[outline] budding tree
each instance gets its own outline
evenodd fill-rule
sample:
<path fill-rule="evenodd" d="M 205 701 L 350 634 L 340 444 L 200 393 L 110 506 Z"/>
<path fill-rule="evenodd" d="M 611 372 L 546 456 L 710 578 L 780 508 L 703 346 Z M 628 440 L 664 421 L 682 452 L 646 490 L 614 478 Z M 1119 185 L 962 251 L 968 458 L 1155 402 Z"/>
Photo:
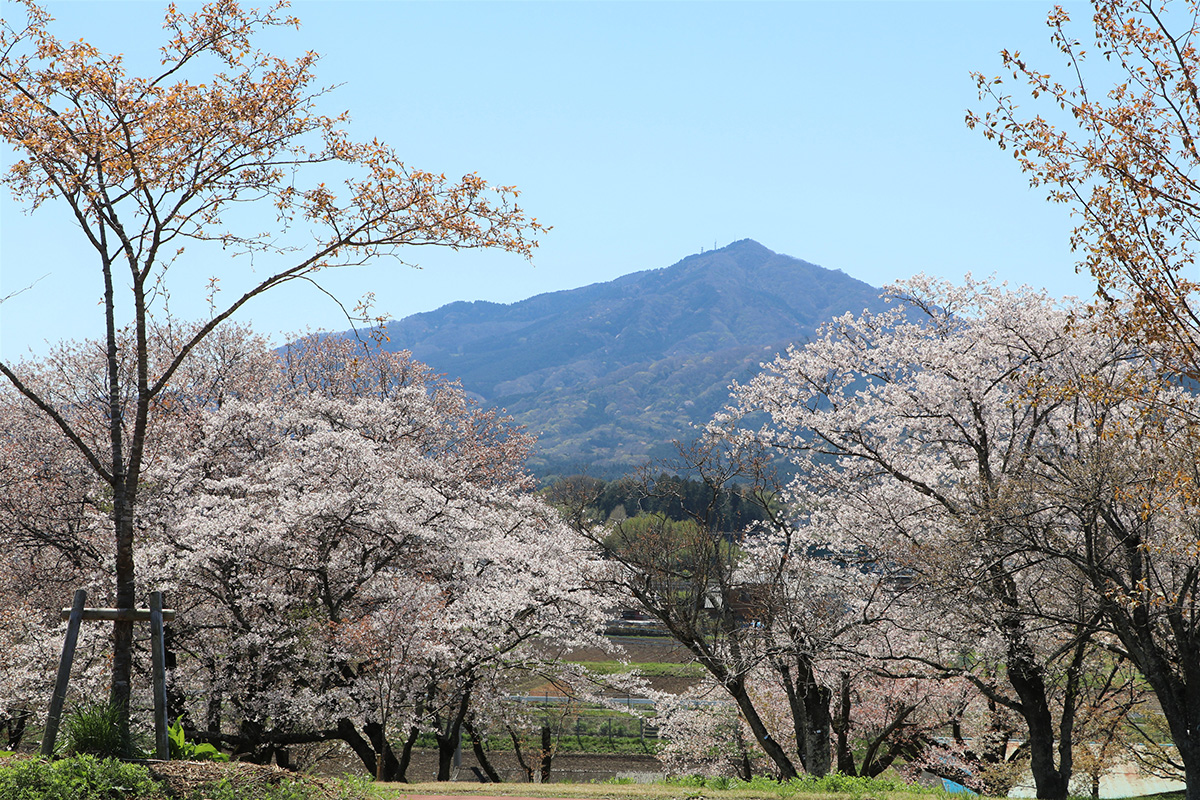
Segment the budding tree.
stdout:
<path fill-rule="evenodd" d="M 457 181 L 406 166 L 385 144 L 352 142 L 343 130 L 346 116 L 325 116 L 316 107 L 325 90 L 315 84 L 313 52 L 288 61 L 255 49 L 254 36 L 271 27 L 298 24 L 277 5 L 252 11 L 230 2 L 213 2 L 191 15 L 167 8 L 160 70 L 150 75 L 129 75 L 121 56 L 105 54 L 84 41 L 62 42 L 51 33 L 49 13 L 29 0 L 0 24 L 0 134 L 18 158 L 2 180 L 31 209 L 50 202 L 65 206 L 79 226 L 82 244 L 94 254 L 97 290 L 102 296 L 105 364 L 90 405 L 83 410 L 42 389 L 21 364 L 0 364 L 0 373 L 53 424 L 110 491 L 116 605 L 131 608 L 135 600 L 134 535 L 155 400 L 165 394 L 192 351 L 223 322 L 254 297 L 287 282 L 309 278 L 322 269 L 363 264 L 411 245 L 504 249 L 529 257 L 540 227 L 516 206 L 512 187 L 491 188 L 474 174 Z M 268 268 L 251 278 L 250 288 L 228 304 L 213 304 L 212 315 L 152 365 L 151 316 L 168 267 L 186 256 L 185 247 L 208 243 L 236 253 L 255 253 Z M 129 698 L 132 624 L 115 623 L 112 698 L 123 703 Z M 310 169 L 325 164 L 348 176 L 340 191 L 317 181 Z M 261 214 L 244 214 L 245 202 L 264 208 L 279 224 L 263 232 Z"/>
<path fill-rule="evenodd" d="M 1200 5 L 1193 0 L 1094 0 L 1090 34 L 1078 39 L 1067 9 L 1056 7 L 1047 18 L 1053 44 L 1067 60 L 1066 77 L 1047 74 L 1016 51 L 1002 50 L 1003 67 L 1012 78 L 975 74 L 981 99 L 992 107 L 967 115 L 968 123 L 1012 153 L 1034 186 L 1046 187 L 1050 200 L 1070 206 L 1079 220 L 1070 240 L 1097 282 L 1097 293 L 1106 305 L 1124 297 L 1132 302 L 1109 320 L 1152 346 L 1169 369 L 1200 377 L 1200 311 L 1195 304 L 1196 244 L 1200 230 L 1197 126 L 1200 122 L 1200 53 L 1197 49 Z M 1031 116 L 1014 98 L 1012 84 L 1024 85 L 1022 92 L 1045 104 L 1045 115 Z"/>
<path fill-rule="evenodd" d="M 967 120 L 1013 153 L 1033 185 L 1048 187 L 1050 199 L 1070 205 L 1080 219 L 1072 240 L 1095 278 L 1110 323 L 1132 335 L 1166 373 L 1200 378 L 1200 310 L 1196 306 L 1196 243 L 1200 232 L 1197 125 L 1200 121 L 1200 53 L 1197 49 L 1200 7 L 1195 1 L 1095 0 L 1089 32 L 1078 35 L 1068 12 L 1058 7 L 1047 18 L 1054 44 L 1067 60 L 1069 78 L 1057 80 L 1015 52 L 1002 52 L 1007 77 L 977 76 L 981 99 L 991 107 Z M 1196 735 L 1196 643 L 1190 606 L 1195 579 L 1194 531 L 1189 531 L 1196 479 L 1190 400 L 1163 401 L 1131 393 L 1156 409 L 1132 423 L 1113 425 L 1092 440 L 1083 469 L 1064 469 L 1050 481 L 1067 496 L 1093 498 L 1080 520 L 1089 537 L 1065 550 L 1106 602 L 1106 616 L 1159 697 L 1188 779 L 1189 796 L 1200 796 L 1200 741 Z M 1028 115 L 1013 98 L 1011 83 L 1026 84 L 1024 92 L 1058 107 L 1062 120 Z M 1108 415 L 1099 415 L 1089 432 L 1099 434 Z M 1110 456 L 1125 460 L 1127 466 L 1114 470 Z"/>
<path fill-rule="evenodd" d="M 771 419 L 755 436 L 792 454 L 803 477 L 792 484 L 792 499 L 828 532 L 833 549 L 873 554 L 880 570 L 893 571 L 923 607 L 937 609 L 941 622 L 926 630 L 951 630 L 965 636 L 956 648 L 925 648 L 906 657 L 946 673 L 970 678 L 989 699 L 1014 711 L 1025 723 L 1029 757 L 1039 797 L 1065 797 L 1072 769 L 1072 734 L 1084 661 L 1096 628 L 1097 607 L 1080 603 L 1072 586 L 1014 538 L 1029 527 L 1060 523 L 1047 517 L 1026 489 L 1044 444 L 1055 430 L 1071 424 L 1059 383 L 1080 370 L 1102 372 L 1119 368 L 1124 353 L 1117 341 L 1067 330 L 1067 315 L 1038 294 L 971 282 L 960 288 L 916 278 L 889 291 L 898 308 L 884 314 L 847 315 L 829 323 L 812 343 L 781 356 L 748 384 L 735 390 L 738 405 L 729 418 L 765 411 Z M 932 663 L 937 652 L 966 652 L 981 662 L 1002 664 L 1002 683 L 949 662 Z"/>
<path fill-rule="evenodd" d="M 1197 614 L 1200 530 L 1196 524 L 1200 467 L 1196 456 L 1200 439 L 1196 421 L 1200 407 L 1194 392 L 1141 376 L 1116 383 L 1088 376 L 1072 399 L 1077 422 L 1041 460 L 1036 486 L 1045 506 L 1058 508 L 1075 520 L 1068 536 L 1061 530 L 1030 530 L 1027 548 L 1070 566 L 1094 595 L 1115 640 L 1110 648 L 1136 666 L 1153 690 L 1178 756 L 1175 764 L 1189 786 L 1189 797 L 1200 796 L 1193 787 L 1200 786 L 1200 677 L 1200 618 Z"/>

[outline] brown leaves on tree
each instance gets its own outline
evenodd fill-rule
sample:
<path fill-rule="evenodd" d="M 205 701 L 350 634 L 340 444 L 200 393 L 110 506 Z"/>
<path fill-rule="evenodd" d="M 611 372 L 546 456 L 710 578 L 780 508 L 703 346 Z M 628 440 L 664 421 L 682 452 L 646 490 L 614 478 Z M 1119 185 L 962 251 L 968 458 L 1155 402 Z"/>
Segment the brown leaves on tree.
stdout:
<path fill-rule="evenodd" d="M 3 181 L 34 207 L 50 199 L 66 201 L 103 257 L 128 259 L 137 279 L 144 280 L 160 265 L 160 247 L 190 239 L 213 240 L 239 250 L 286 251 L 279 243 L 280 230 L 244 232 L 228 213 L 235 203 L 273 202 L 282 229 L 302 223 L 316 243 L 291 267 L 263 283 L 279 282 L 327 266 L 361 262 L 375 255 L 394 255 L 397 246 L 437 244 L 457 248 L 498 247 L 529 257 L 543 227 L 520 210 L 513 186 L 492 187 L 474 173 L 457 181 L 409 167 L 382 142 L 352 142 L 342 130 L 348 115 L 328 116 L 317 112 L 318 102 L 329 90 L 316 84 L 314 52 L 286 61 L 253 48 L 253 35 L 265 28 L 297 24 L 280 2 L 265 10 L 243 10 L 237 3 L 219 0 L 188 16 L 170 6 L 164 26 L 171 39 L 162 49 L 162 72 L 148 76 L 128 75 L 122 57 L 105 54 L 83 41 L 62 43 L 49 32 L 50 16 L 32 2 L 23 2 L 27 19 L 22 27 L 5 20 L 0 33 L 0 133 L 20 154 Z M 321 164 L 339 164 L 354 171 L 337 191 L 323 183 L 301 189 L 298 170 Z M 214 60 L 218 71 L 204 73 Z"/>
<path fill-rule="evenodd" d="M 1200 287 L 1195 270 L 1196 244 L 1200 236 L 1200 150 L 1195 139 L 1200 131 L 1200 93 L 1197 89 L 1199 6 L 1194 0 L 1094 0 L 1090 49 L 1074 36 L 1069 12 L 1056 7 L 1047 19 L 1053 45 L 1066 57 L 1069 77 L 1064 83 L 1036 70 L 1019 52 L 1001 52 L 1006 77 L 991 77 L 975 72 L 981 100 L 992 103 L 992 110 L 967 115 L 968 126 L 981 128 L 986 136 L 1013 153 L 1034 187 L 1046 187 L 1049 200 L 1069 205 L 1079 218 L 1070 242 L 1084 255 L 1080 266 L 1089 270 L 1097 281 L 1097 310 L 1107 312 L 1108 321 L 1152 346 L 1168 369 L 1194 377 L 1200 376 L 1200 318 L 1193 293 Z M 1052 117 L 1028 116 L 1009 92 L 1012 83 L 1024 83 L 1031 97 L 1046 105 Z"/>
<path fill-rule="evenodd" d="M 66 204 L 96 257 L 94 276 L 103 293 L 104 366 L 91 385 L 50 394 L 22 377 L 27 368 L 0 362 L 0 373 L 75 449 L 111 491 L 117 606 L 133 607 L 135 589 L 133 539 L 139 513 L 138 490 L 155 434 L 151 418 L 165 406 L 187 400 L 183 392 L 168 397 L 176 382 L 188 382 L 186 361 L 224 321 L 252 298 L 280 284 L 311 277 L 323 268 L 364 264 L 384 256 L 399 258 L 403 247 L 498 248 L 529 258 L 544 227 L 518 207 L 514 187 L 490 185 L 473 173 L 457 181 L 409 167 L 383 142 L 353 142 L 344 131 L 348 115 L 325 116 L 317 107 L 329 89 L 316 83 L 313 52 L 288 61 L 255 48 L 254 37 L 268 28 L 297 25 L 282 0 L 262 9 L 245 9 L 232 0 L 214 0 L 190 15 L 168 6 L 159 71 L 148 75 L 130 75 L 121 56 L 104 53 L 85 41 L 62 42 L 50 32 L 52 17 L 32 0 L 16 0 L 16 18 L 0 19 L 0 138 L 16 151 L 16 161 L 0 180 L 33 210 L 45 202 Z M 163 351 L 151 315 L 154 300 L 166 291 L 166 270 L 195 242 L 216 243 L 231 253 L 261 253 L 268 266 L 247 277 L 249 288 L 226 305 L 216 303 L 216 276 L 209 283 L 210 316 Z M 126 622 L 114 625 L 113 700 L 128 700 L 133 633 Z M 85 388 L 92 394 L 100 433 L 81 420 L 67 398 Z M 322 180 L 342 181 L 336 189 Z"/>

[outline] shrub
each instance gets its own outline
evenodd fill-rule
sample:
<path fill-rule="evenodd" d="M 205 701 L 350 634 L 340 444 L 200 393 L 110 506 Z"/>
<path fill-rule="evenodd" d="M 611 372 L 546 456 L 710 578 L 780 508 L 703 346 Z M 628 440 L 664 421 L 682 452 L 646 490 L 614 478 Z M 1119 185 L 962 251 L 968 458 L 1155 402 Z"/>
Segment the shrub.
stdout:
<path fill-rule="evenodd" d="M 0 766 L 0 800 L 118 800 L 144 798 L 158 800 L 165 797 L 162 787 L 152 779 L 144 766 L 125 763 L 113 758 L 99 759 L 87 753 L 62 759 L 52 763 L 37 759 L 16 759 Z"/>

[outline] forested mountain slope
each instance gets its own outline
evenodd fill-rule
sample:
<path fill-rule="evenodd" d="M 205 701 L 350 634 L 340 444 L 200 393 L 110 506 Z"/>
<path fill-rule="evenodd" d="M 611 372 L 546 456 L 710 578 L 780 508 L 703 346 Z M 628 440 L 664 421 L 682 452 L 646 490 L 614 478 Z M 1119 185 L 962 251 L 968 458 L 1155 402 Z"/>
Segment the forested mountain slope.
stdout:
<path fill-rule="evenodd" d="M 727 399 L 729 381 L 754 375 L 760 363 L 793 343 L 806 341 L 820 323 L 845 312 L 884 308 L 877 289 L 841 273 L 772 251 L 752 240 L 741 240 L 723 248 L 690 256 L 669 267 L 632 273 L 609 282 L 541 295 L 508 305 L 485 302 L 459 302 L 388 324 L 389 349 L 410 349 L 416 357 L 452 377 L 487 404 L 503 407 L 539 436 L 539 456 L 532 465 L 542 474 L 587 465 L 596 474 L 670 452 L 671 440 L 691 438 L 690 423 L 706 421 Z"/>

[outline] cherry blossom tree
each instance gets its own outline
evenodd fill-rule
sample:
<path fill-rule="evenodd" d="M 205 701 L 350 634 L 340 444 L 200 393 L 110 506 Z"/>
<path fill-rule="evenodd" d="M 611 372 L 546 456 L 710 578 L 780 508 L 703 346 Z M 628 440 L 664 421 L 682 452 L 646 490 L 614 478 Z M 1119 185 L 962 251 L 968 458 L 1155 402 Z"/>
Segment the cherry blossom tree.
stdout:
<path fill-rule="evenodd" d="M 4 702 L 43 712 L 64 635 L 58 612 L 75 589 L 84 588 L 95 605 L 113 604 L 111 529 L 112 493 L 77 450 L 64 446 L 60 429 L 10 386 L 0 390 L 0 505 L 0 575 L 15 621 L 5 628 L 13 635 L 4 668 L 10 676 Z M 154 427 L 145 460 L 152 464 L 186 448 L 194 438 L 200 412 L 260 385 L 276 362 L 264 343 L 242 328 L 230 325 L 204 340 L 178 375 L 177 390 L 155 398 Z M 73 407 L 80 430 L 103 430 L 102 403 L 105 355 L 102 342 L 62 343 L 40 361 L 22 365 L 26 383 L 64 407 Z M 97 694 L 96 669 L 111 669 L 111 660 L 98 654 L 97 626 L 85 625 L 81 632 L 71 689 L 94 698 Z M 187 335 L 192 328 L 169 321 L 149 328 L 149 341 L 156 346 L 151 362 L 158 364 L 162 348 Z"/>
<path fill-rule="evenodd" d="M 802 770 L 821 776 L 833 769 L 831 705 L 838 661 L 878 612 L 872 603 L 874 577 L 854 567 L 810 553 L 813 541 L 778 500 L 779 487 L 767 453 L 754 441 L 721 432 L 681 450 L 679 462 L 666 465 L 671 471 L 696 476 L 709 497 L 689 521 L 675 522 L 660 515 L 633 516 L 610 527 L 590 524 L 577 499 L 557 498 L 576 512 L 569 515 L 582 533 L 600 546 L 608 564 L 606 583 L 615 598 L 634 603 L 661 621 L 674 639 L 687 648 L 734 705 L 747 726 L 750 741 L 765 754 L 779 778 L 793 778 Z M 732 488 L 761 510 L 762 521 L 745 531 L 722 531 L 717 526 L 721 501 Z M 642 489 L 649 496 L 682 491 L 685 485 L 676 479 L 657 480 L 646 473 Z M 767 716 L 763 702 L 776 699 L 783 704 Z"/>
<path fill-rule="evenodd" d="M 201 343 L 251 299 L 287 282 L 313 279 L 318 271 L 398 256 L 406 246 L 496 247 L 529 257 L 541 227 L 516 205 L 514 188 L 491 187 L 474 173 L 457 181 L 409 167 L 384 143 L 354 143 L 343 130 L 347 115 L 326 116 L 317 107 L 326 90 L 315 84 L 313 52 L 288 61 L 255 49 L 254 36 L 269 28 L 299 24 L 283 12 L 284 2 L 256 11 L 231 2 L 211 2 L 192 14 L 168 7 L 160 68 L 154 75 L 130 75 L 121 56 L 102 53 L 85 41 L 62 42 L 51 33 L 51 15 L 30 0 L 25 0 L 0 22 L 0 136 L 18 155 L 2 182 L 32 209 L 51 202 L 65 207 L 78 224 L 82 245 L 94 254 L 104 330 L 102 368 L 72 393 L 88 395 L 84 406 L 67 401 L 35 380 L 39 365 L 0 363 L 0 375 L 46 418 L 110 492 L 111 568 L 117 606 L 128 609 L 135 604 L 135 542 L 156 402 L 171 391 L 180 370 Z M 229 303 L 210 292 L 211 316 L 162 351 L 152 337 L 153 318 L 169 295 L 168 268 L 191 256 L 206 257 L 253 253 L 261 271 L 249 276 L 248 287 Z M 120 704 L 128 703 L 132 660 L 132 623 L 114 623 L 111 697 Z M 329 175 L 346 178 L 342 191 L 320 181 Z M 274 226 L 247 210 L 246 202 L 266 211 Z"/>
<path fill-rule="evenodd" d="M 457 386 L 440 379 L 404 354 L 388 354 L 338 337 L 310 336 L 281 353 L 279 368 L 261 375 L 259 390 L 208 404 L 178 450 L 146 474 L 158 489 L 147 501 L 148 541 L 139 551 L 149 580 L 167 589 L 180 613 L 172 638 L 179 657 L 174 679 L 196 734 L 257 759 L 286 759 L 289 745 L 334 739 L 345 740 L 372 773 L 403 780 L 416 735 L 428 731 L 439 741 L 439 778 L 449 779 L 450 762 L 473 704 L 501 686 L 494 676 L 540 658 L 541 649 L 598 643 L 606 605 L 587 586 L 594 559 L 569 536 L 557 513 L 531 495 L 522 462 L 532 440 L 496 413 L 475 407 Z M 404 730 L 403 746 L 392 748 L 388 730 Z"/>
<path fill-rule="evenodd" d="M 740 715 L 721 687 L 710 681 L 702 681 L 679 695 L 660 693 L 654 697 L 661 745 L 657 755 L 669 774 L 704 775 L 714 777 L 734 775 L 748 781 L 754 775 L 754 762 L 766 757 L 753 744 L 754 738 Z"/>
<path fill-rule="evenodd" d="M 1197 560 L 1196 491 L 1200 470 L 1196 464 L 1198 403 L 1193 390 L 1144 372 L 1125 376 L 1080 375 L 1080 389 L 1072 395 L 1076 424 L 1057 439 L 1041 461 L 1037 479 L 1040 496 L 1075 522 L 1068 536 L 1057 530 L 1030 530 L 1025 544 L 1031 551 L 1069 565 L 1093 596 L 1115 641 L 1110 649 L 1137 667 L 1156 697 L 1178 755 L 1176 764 L 1190 786 L 1200 779 L 1200 739 L 1195 732 L 1200 721 L 1196 711 L 1200 678 L 1194 669 L 1200 649 L 1200 621 L 1195 612 L 1200 565 Z"/>
<path fill-rule="evenodd" d="M 791 501 L 826 531 L 834 551 L 867 553 L 885 571 L 924 591 L 924 601 L 954 627 L 973 634 L 962 651 L 1002 665 L 1002 684 L 947 662 L 927 664 L 937 670 L 970 678 L 992 700 L 1015 711 L 1023 720 L 1030 762 L 1039 797 L 1065 797 L 1072 769 L 1072 736 L 1084 660 L 1097 629 L 1099 606 L 1084 604 L 1043 557 L 1015 543 L 1028 529 L 1063 525 L 1061 515 L 1047 514 L 1027 489 L 1045 443 L 1071 422 L 1063 383 L 1076 374 L 1118 371 L 1131 352 L 1117 340 L 1067 325 L 1069 315 L 1040 294 L 969 281 L 960 288 L 919 277 L 888 290 L 896 308 L 884 314 L 840 317 L 824 327 L 817 339 L 778 358 L 747 385 L 735 388 L 736 407 L 713 423 L 724 427 L 752 412 L 766 412 L 771 419 L 759 432 L 744 434 L 788 452 L 802 475 L 791 487 Z M 918 662 L 927 656 L 909 652 L 907 658 Z"/>

